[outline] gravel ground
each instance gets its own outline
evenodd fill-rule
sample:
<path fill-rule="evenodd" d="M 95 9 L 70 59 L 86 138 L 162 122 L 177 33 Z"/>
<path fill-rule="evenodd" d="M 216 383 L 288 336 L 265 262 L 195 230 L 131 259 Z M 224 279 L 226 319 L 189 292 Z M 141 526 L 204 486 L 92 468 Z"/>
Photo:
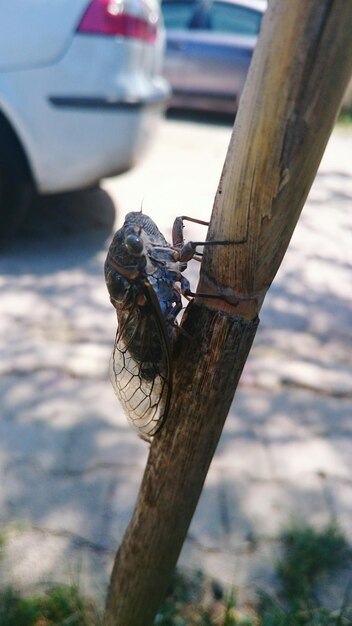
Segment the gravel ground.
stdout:
<path fill-rule="evenodd" d="M 181 213 L 208 218 L 232 128 L 223 120 L 172 117 L 163 122 L 153 148 L 142 164 L 127 174 L 103 182 L 101 189 L 37 200 L 22 232 L 0 255 L 1 374 L 0 469 L 1 473 L 0 518 L 7 540 L 0 576 L 27 589 L 58 580 L 79 580 L 84 589 L 102 594 L 111 566 L 113 555 L 130 518 L 149 449 L 129 428 L 109 384 L 107 370 L 117 322 L 103 282 L 103 263 L 113 230 L 121 225 L 125 212 L 141 208 L 156 221 L 168 237 L 173 219 Z M 202 568 L 210 575 L 237 586 L 246 598 L 255 587 L 271 587 L 279 531 L 293 519 L 301 519 L 318 525 L 336 519 L 352 541 L 351 301 L 352 227 L 352 132 L 336 129 L 333 134 L 292 242 L 264 305 L 259 330 L 180 559 L 185 568 Z"/>

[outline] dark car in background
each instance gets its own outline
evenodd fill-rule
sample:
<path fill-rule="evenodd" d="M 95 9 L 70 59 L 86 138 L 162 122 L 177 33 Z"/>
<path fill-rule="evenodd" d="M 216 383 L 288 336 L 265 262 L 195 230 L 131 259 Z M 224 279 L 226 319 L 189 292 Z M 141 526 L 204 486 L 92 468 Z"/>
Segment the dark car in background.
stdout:
<path fill-rule="evenodd" d="M 171 106 L 235 113 L 244 84 L 264 13 L 267 6 L 267 0 L 164 0 L 161 5 L 167 34 L 166 55 L 164 66 L 164 75 L 171 84 L 172 92 Z"/>

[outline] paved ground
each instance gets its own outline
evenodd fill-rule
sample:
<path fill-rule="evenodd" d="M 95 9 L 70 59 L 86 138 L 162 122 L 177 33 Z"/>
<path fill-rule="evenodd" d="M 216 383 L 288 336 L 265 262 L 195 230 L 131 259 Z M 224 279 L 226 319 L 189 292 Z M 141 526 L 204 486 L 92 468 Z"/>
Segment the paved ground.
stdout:
<path fill-rule="evenodd" d="M 56 580 L 81 580 L 85 589 L 104 590 L 114 551 L 130 518 L 147 455 L 147 446 L 128 428 L 107 378 L 108 363 L 115 332 L 115 319 L 103 281 L 103 264 L 113 228 L 121 224 L 125 211 L 138 210 L 143 199 L 144 211 L 155 219 L 167 234 L 174 217 L 183 213 L 205 218 L 209 214 L 230 135 L 229 125 L 172 119 L 164 122 L 155 146 L 143 164 L 129 174 L 105 182 L 102 190 L 61 197 L 35 206 L 25 232 L 0 256 L 1 374 L 0 469 L 1 473 L 0 522 L 8 540 L 0 576 L 28 588 Z M 335 130 L 289 251 L 263 307 L 259 330 L 180 560 L 185 567 L 202 567 L 211 575 L 243 588 L 270 585 L 279 530 L 293 518 L 320 524 L 336 518 L 352 541 L 351 301 L 352 225 L 352 134 Z"/>

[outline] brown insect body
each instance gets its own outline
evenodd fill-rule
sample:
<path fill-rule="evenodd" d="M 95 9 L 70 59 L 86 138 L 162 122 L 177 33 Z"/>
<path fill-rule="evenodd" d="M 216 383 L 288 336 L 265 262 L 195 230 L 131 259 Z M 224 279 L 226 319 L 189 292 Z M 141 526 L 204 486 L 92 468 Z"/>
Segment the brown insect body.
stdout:
<path fill-rule="evenodd" d="M 176 318 L 182 307 L 180 289 L 174 284 L 178 281 L 185 281 L 180 272 L 186 265 L 177 261 L 177 249 L 169 245 L 152 220 L 144 214 L 134 212 L 126 215 L 124 225 L 116 233 L 111 244 L 105 264 L 105 277 L 111 301 L 117 312 L 118 328 L 110 368 L 110 376 L 116 394 L 119 399 L 130 422 L 143 438 L 149 439 L 159 430 L 167 415 L 171 395 L 172 381 L 171 347 L 175 331 Z"/>

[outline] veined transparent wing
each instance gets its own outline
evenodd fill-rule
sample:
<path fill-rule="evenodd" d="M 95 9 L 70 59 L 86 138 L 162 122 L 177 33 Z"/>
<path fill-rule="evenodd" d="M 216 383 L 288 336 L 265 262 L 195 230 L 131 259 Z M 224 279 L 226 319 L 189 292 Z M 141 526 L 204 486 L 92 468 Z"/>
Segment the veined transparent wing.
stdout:
<path fill-rule="evenodd" d="M 157 298 L 151 285 L 146 281 L 143 291 L 144 301 L 143 305 L 132 307 L 130 311 L 119 319 L 119 324 L 110 365 L 110 378 L 116 394 L 121 403 L 129 421 L 143 439 L 150 440 L 159 430 L 167 417 L 171 395 L 172 379 L 170 349 L 166 329 Z"/>

